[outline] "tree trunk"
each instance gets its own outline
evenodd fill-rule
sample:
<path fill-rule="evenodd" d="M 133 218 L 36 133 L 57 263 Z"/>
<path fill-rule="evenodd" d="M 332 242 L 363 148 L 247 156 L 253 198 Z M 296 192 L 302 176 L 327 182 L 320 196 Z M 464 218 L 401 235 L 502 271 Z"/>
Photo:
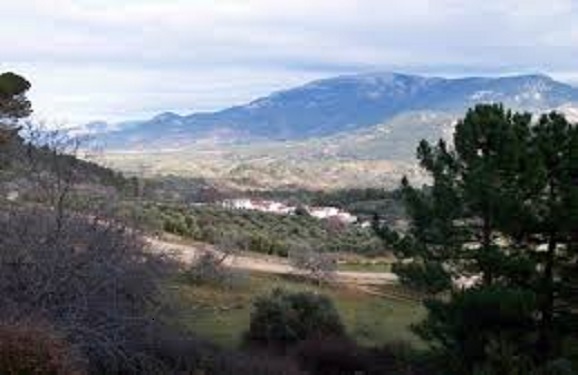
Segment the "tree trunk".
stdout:
<path fill-rule="evenodd" d="M 542 360 L 545 362 L 553 358 L 553 330 L 554 308 L 554 269 L 555 253 L 557 245 L 554 234 L 550 232 L 544 267 L 542 293 L 541 319 L 540 323 L 539 354 Z"/>
<path fill-rule="evenodd" d="M 554 184 L 550 181 L 549 192 L 549 210 L 550 220 L 548 232 L 548 244 L 547 251 L 544 262 L 544 269 L 542 281 L 541 296 L 541 316 L 538 349 L 539 347 L 539 355 L 542 361 L 546 362 L 552 358 L 553 354 L 553 339 L 554 301 L 555 297 L 554 282 L 554 269 L 557 244 L 556 233 L 553 216 L 556 208 L 554 206 L 555 195 Z"/>
<path fill-rule="evenodd" d="M 491 236 L 492 232 L 489 214 L 486 213 L 486 215 L 483 219 L 482 238 L 482 250 L 484 253 L 482 256 L 482 262 L 483 281 L 484 285 L 488 286 L 492 285 L 494 281 L 494 277 L 492 269 L 492 262 L 488 259 L 492 243 L 492 238 Z"/>

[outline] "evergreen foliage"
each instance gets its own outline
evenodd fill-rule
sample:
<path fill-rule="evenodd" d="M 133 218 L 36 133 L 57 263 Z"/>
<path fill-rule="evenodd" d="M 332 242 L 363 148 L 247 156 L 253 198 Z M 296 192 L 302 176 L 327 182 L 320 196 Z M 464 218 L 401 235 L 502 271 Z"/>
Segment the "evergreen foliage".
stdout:
<path fill-rule="evenodd" d="M 344 327 L 338 314 L 330 299 L 325 296 L 304 292 L 290 292 L 279 289 L 274 291 L 270 295 L 259 298 L 255 301 L 249 329 L 246 336 L 247 342 L 254 345 L 283 349 L 307 339 L 340 336 L 344 336 Z"/>
<path fill-rule="evenodd" d="M 436 146 L 422 140 L 416 153 L 421 166 L 431 177 L 432 185 L 422 189 L 413 188 L 407 179 L 402 180 L 402 192 L 411 221 L 409 230 L 404 235 L 383 227 L 377 229 L 395 248 L 400 261 L 395 268 L 403 282 L 430 294 L 428 319 L 419 327 L 418 332 L 451 359 L 456 374 L 471 374 L 476 363 L 485 368 L 494 350 L 522 353 L 533 366 L 543 367 L 563 355 L 560 344 L 574 334 L 564 329 L 576 311 L 570 290 L 575 290 L 576 258 L 576 229 L 578 225 L 578 129 L 557 113 L 543 114 L 535 122 L 529 113 L 514 113 L 497 104 L 476 106 L 457 124 L 452 147 L 441 140 Z"/>

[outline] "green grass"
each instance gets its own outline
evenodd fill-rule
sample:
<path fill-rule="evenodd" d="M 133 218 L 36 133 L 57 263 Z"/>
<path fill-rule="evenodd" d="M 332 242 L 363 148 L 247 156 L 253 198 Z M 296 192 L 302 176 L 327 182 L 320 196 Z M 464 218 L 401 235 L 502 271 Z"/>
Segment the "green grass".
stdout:
<path fill-rule="evenodd" d="M 188 305 L 188 313 L 184 323 L 189 329 L 202 337 L 226 347 L 235 347 L 241 344 L 243 334 L 249 326 L 252 300 L 257 296 L 268 293 L 278 287 L 293 290 L 306 290 L 325 293 L 332 298 L 345 324 L 349 334 L 361 344 L 370 346 L 379 345 L 394 341 L 405 341 L 416 346 L 422 345 L 421 341 L 409 331 L 409 326 L 423 318 L 424 312 L 420 304 L 413 302 L 406 302 L 374 296 L 353 289 L 341 288 L 318 287 L 309 283 L 289 278 L 264 275 L 250 275 L 242 286 L 231 290 L 206 286 L 193 286 L 180 283 L 178 287 Z"/>

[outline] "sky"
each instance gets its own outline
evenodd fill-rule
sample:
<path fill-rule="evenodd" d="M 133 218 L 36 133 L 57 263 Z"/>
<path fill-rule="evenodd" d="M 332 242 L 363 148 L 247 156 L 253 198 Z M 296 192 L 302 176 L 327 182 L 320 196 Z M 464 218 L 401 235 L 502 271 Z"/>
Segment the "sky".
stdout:
<path fill-rule="evenodd" d="M 201 111 L 211 111 L 246 102 L 274 91 L 288 88 L 321 78 L 361 72 L 387 71 L 448 76 L 544 73 L 564 81 L 578 84 L 578 0 L 114 0 L 0 0 L 0 71 L 14 71 L 27 77 L 34 85 L 30 95 L 37 117 L 55 126 L 70 126 L 98 120 L 113 122 L 147 118 L 168 110 L 183 114 Z"/>

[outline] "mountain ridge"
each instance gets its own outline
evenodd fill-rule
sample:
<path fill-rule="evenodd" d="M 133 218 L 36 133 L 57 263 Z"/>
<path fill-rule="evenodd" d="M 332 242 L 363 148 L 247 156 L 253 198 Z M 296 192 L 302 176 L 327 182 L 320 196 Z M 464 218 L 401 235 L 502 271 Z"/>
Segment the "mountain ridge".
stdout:
<path fill-rule="evenodd" d="M 111 131 L 102 131 L 105 127 L 101 124 L 92 127 L 100 130 L 96 133 L 104 145 L 114 149 L 146 146 L 151 147 L 187 147 L 201 142 L 232 143 L 276 140 L 277 141 L 303 139 L 328 136 L 346 131 L 353 131 L 385 122 L 399 114 L 410 111 L 438 111 L 458 114 L 478 102 L 502 102 L 507 106 L 518 110 L 545 111 L 578 102 L 578 88 L 559 82 L 544 74 L 517 75 L 513 76 L 446 78 L 387 72 L 379 72 L 336 76 L 318 80 L 290 89 L 277 91 L 269 95 L 255 99 L 244 105 L 238 105 L 213 112 L 200 112 L 182 116 L 171 112 L 164 112 L 148 120 L 127 122 L 110 126 Z"/>

